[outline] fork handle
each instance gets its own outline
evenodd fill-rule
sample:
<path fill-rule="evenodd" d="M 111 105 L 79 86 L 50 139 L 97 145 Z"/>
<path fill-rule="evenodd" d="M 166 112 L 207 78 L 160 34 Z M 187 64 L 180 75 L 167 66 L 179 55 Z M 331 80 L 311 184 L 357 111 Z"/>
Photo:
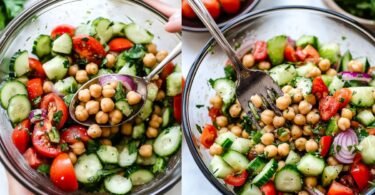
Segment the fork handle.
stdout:
<path fill-rule="evenodd" d="M 231 61 L 235 66 L 236 72 L 238 73 L 243 69 L 242 64 L 236 53 L 231 46 L 219 28 L 216 23 L 207 10 L 201 0 L 188 0 L 188 2 L 193 10 L 197 15 L 206 27 L 222 49 L 224 50 Z"/>

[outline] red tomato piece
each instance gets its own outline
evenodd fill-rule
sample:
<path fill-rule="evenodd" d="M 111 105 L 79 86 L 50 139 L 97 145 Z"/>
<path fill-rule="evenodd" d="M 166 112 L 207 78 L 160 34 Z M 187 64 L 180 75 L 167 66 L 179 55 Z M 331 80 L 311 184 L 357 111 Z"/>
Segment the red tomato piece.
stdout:
<path fill-rule="evenodd" d="M 33 78 L 35 79 L 28 80 L 27 84 L 27 88 L 29 100 L 33 103 L 34 106 L 37 106 L 34 103 L 36 98 L 41 98 L 44 92 L 43 89 L 43 80 L 40 78 Z"/>
<path fill-rule="evenodd" d="M 61 139 L 67 143 L 72 144 L 73 144 L 80 141 L 86 142 L 91 139 L 90 138 L 87 133 L 87 128 L 81 125 L 75 125 L 71 126 L 62 132 L 61 137 Z"/>
<path fill-rule="evenodd" d="M 333 140 L 333 137 L 331 136 L 324 136 L 322 138 L 321 136 L 320 142 L 320 146 L 321 150 L 320 152 L 321 156 L 325 157 L 328 153 Z"/>
<path fill-rule="evenodd" d="M 208 148 L 213 144 L 217 136 L 217 132 L 216 128 L 212 125 L 208 124 L 206 124 L 202 132 L 200 139 L 201 144 L 205 147 Z"/>
<path fill-rule="evenodd" d="M 303 51 L 302 48 L 298 47 L 297 46 L 296 52 L 297 60 L 300 61 L 304 61 L 306 59 L 306 55 Z"/>
<path fill-rule="evenodd" d="M 334 180 L 330 187 L 327 195 L 354 195 L 353 191 L 350 188 L 343 185 L 342 184 L 335 181 Z"/>
<path fill-rule="evenodd" d="M 246 181 L 248 177 L 248 174 L 246 170 L 243 170 L 241 174 L 237 175 L 229 175 L 224 179 L 225 183 L 226 183 L 230 185 L 238 187 L 244 185 L 244 184 Z"/>
<path fill-rule="evenodd" d="M 222 7 L 225 12 L 229 14 L 235 14 L 239 12 L 241 5 L 241 1 L 239 0 L 219 0 Z"/>
<path fill-rule="evenodd" d="M 264 41 L 256 41 L 254 45 L 254 47 L 252 53 L 253 55 L 255 60 L 257 61 L 261 61 L 266 60 L 267 56 L 268 56 L 267 51 L 267 43 Z"/>
<path fill-rule="evenodd" d="M 338 112 L 339 108 L 339 102 L 336 101 L 334 97 L 330 96 L 326 96 L 326 97 L 320 100 L 319 105 L 319 112 L 322 120 L 326 121 L 330 119 L 332 117 Z"/>
<path fill-rule="evenodd" d="M 284 56 L 287 61 L 291 62 L 295 62 L 297 61 L 297 57 L 296 52 L 292 45 L 288 44 L 287 45 L 284 51 Z"/>
<path fill-rule="evenodd" d="M 211 107 L 209 110 L 209 115 L 212 121 L 215 121 L 217 116 L 219 116 L 221 114 L 221 110 L 217 108 Z"/>
<path fill-rule="evenodd" d="M 361 191 L 366 188 L 369 184 L 369 182 L 371 177 L 370 173 L 370 169 L 364 164 L 360 162 L 356 162 L 355 164 L 354 162 L 351 168 L 350 173 L 354 179 L 360 191 Z"/>
<path fill-rule="evenodd" d="M 34 130 L 32 136 L 32 142 L 34 147 L 38 154 L 42 155 L 42 156 L 50 158 L 54 158 L 59 155 L 61 151 L 60 147 L 55 144 L 51 143 L 47 133 L 49 131 L 52 129 L 52 125 L 50 121 L 46 119 L 44 121 L 36 123 L 34 127 Z"/>
<path fill-rule="evenodd" d="M 261 187 L 261 190 L 264 195 L 276 195 L 276 191 L 277 192 L 274 185 L 273 181 L 270 181 L 268 182 Z"/>
<path fill-rule="evenodd" d="M 29 145 L 30 141 L 30 132 L 29 132 L 31 125 L 31 123 L 29 119 L 27 119 L 25 120 L 16 126 L 12 133 L 12 140 L 14 144 L 19 151 L 20 153 L 24 153 L 27 149 Z"/>
<path fill-rule="evenodd" d="M 85 60 L 88 62 L 93 62 L 97 64 L 101 63 L 106 54 L 104 48 L 99 41 L 92 37 L 87 35 L 79 35 L 74 37 L 73 38 L 73 47 L 75 52 L 81 60 Z"/>
<path fill-rule="evenodd" d="M 337 100 L 336 101 L 340 102 L 339 103 L 339 109 L 346 107 L 347 104 L 349 103 L 352 96 L 352 91 L 347 88 L 343 88 L 338 90 L 334 93 L 333 97 Z"/>
<path fill-rule="evenodd" d="M 110 51 L 119 52 L 121 52 L 128 49 L 132 48 L 135 45 L 132 42 L 125 38 L 115 38 L 111 40 L 108 45 L 109 45 Z"/>
<path fill-rule="evenodd" d="M 325 84 L 321 77 L 316 77 L 313 81 L 312 88 L 312 92 L 319 100 L 323 98 L 329 94 L 329 92 L 328 88 Z"/>
<path fill-rule="evenodd" d="M 210 14 L 214 19 L 218 18 L 220 15 L 220 5 L 218 1 L 219 0 L 202 0 L 203 3 Z"/>
<path fill-rule="evenodd" d="M 180 94 L 178 95 L 173 97 L 173 105 L 174 111 L 173 113 L 174 117 L 178 123 L 181 123 L 182 113 L 182 94 Z"/>
<path fill-rule="evenodd" d="M 191 18 L 192 19 L 197 17 L 195 13 L 188 3 L 187 0 L 183 0 L 182 3 L 182 15 L 187 18 Z"/>
<path fill-rule="evenodd" d="M 315 64 L 317 64 L 319 62 L 320 58 L 319 52 L 313 47 L 311 45 L 307 45 L 303 50 L 303 51 L 306 55 L 306 57 L 305 61 L 307 62 L 311 62 Z"/>
<path fill-rule="evenodd" d="M 163 69 L 161 73 L 160 74 L 160 78 L 164 80 L 172 73 L 174 72 L 175 66 L 172 62 L 169 62 Z"/>
<path fill-rule="evenodd" d="M 43 161 L 36 152 L 34 148 L 31 147 L 27 149 L 23 155 L 23 156 L 28 163 L 30 167 L 32 167 L 34 169 L 38 168 L 43 162 Z"/>
<path fill-rule="evenodd" d="M 44 71 L 43 67 L 40 61 L 34 58 L 29 58 L 29 66 L 31 70 L 30 76 L 34 78 L 40 78 L 44 79 L 46 76 L 46 75 Z"/>
<path fill-rule="evenodd" d="M 51 33 L 51 37 L 52 39 L 56 39 L 57 37 L 62 35 L 66 33 L 70 36 L 73 37 L 75 33 L 75 27 L 72 26 L 67 24 L 64 24 L 57 26 L 53 29 Z"/>
<path fill-rule="evenodd" d="M 53 160 L 50 170 L 50 178 L 53 184 L 64 191 L 68 192 L 72 192 L 77 190 L 78 188 L 78 182 L 75 173 L 73 165 L 67 153 L 63 153 L 59 155 Z"/>
<path fill-rule="evenodd" d="M 41 108 L 47 110 L 48 112 L 48 119 L 53 122 L 54 126 L 58 129 L 61 129 L 64 125 L 67 120 L 69 115 L 68 113 L 68 109 L 63 99 L 57 95 L 53 93 L 50 93 L 42 98 L 41 104 Z M 55 115 L 60 115 L 58 119 L 54 121 Z M 61 112 L 60 114 L 57 112 Z M 58 123 L 56 122 L 59 121 Z"/>

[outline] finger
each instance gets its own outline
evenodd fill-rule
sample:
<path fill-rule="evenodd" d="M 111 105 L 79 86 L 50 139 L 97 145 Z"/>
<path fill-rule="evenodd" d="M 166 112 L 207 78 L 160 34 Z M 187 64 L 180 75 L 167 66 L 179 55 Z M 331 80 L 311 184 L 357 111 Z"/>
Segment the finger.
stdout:
<path fill-rule="evenodd" d="M 8 181 L 9 195 L 20 195 L 18 194 L 27 195 L 32 195 L 32 193 L 30 192 L 20 184 L 19 184 L 17 180 L 14 179 L 11 175 L 7 174 Z"/>
<path fill-rule="evenodd" d="M 168 17 L 172 16 L 174 13 L 178 11 L 176 8 L 174 8 L 159 0 L 142 0 L 146 3 L 152 7 L 156 9 L 163 14 Z"/>
<path fill-rule="evenodd" d="M 170 17 L 168 22 L 165 26 L 165 29 L 166 31 L 174 33 L 175 32 L 180 32 L 182 28 L 182 19 L 181 12 L 177 12 L 175 13 Z"/>

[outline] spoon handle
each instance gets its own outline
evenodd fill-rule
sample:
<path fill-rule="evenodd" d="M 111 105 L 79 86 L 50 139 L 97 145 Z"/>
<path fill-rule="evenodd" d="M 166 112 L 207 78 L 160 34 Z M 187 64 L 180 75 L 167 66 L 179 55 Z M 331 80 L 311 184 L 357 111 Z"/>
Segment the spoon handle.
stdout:
<path fill-rule="evenodd" d="M 175 48 L 169 53 L 167 57 L 162 60 L 144 79 L 149 82 L 152 78 L 160 72 L 168 63 L 174 59 L 179 55 L 181 54 L 182 44 L 180 41 Z"/>
<path fill-rule="evenodd" d="M 242 64 L 240 60 L 237 56 L 236 53 L 226 39 L 214 20 L 209 13 L 205 7 L 201 0 L 188 0 L 188 2 L 194 11 L 206 27 L 222 49 L 224 50 L 231 61 L 235 66 L 237 72 L 239 72 L 242 68 Z"/>

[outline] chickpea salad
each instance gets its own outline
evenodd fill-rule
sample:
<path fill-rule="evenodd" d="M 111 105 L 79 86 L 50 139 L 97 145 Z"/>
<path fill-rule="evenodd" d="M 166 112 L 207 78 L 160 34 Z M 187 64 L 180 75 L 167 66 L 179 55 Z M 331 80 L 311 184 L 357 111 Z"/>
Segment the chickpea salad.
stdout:
<path fill-rule="evenodd" d="M 375 71 L 366 57 L 354 56 L 348 51 L 341 53 L 338 43 L 322 43 L 316 36 L 304 35 L 296 40 L 284 35 L 278 35 L 266 41 L 257 40 L 242 58 L 243 67 L 265 70 L 282 89 L 284 95 L 271 98 L 282 115 L 278 114 L 258 94 L 248 98 L 251 115 L 244 113 L 235 95 L 236 74 L 232 66 L 228 64 L 224 69 L 225 77 L 208 80 L 217 95 L 210 98 L 208 113 L 213 123 L 202 126 L 200 141 L 203 147 L 207 148 L 212 156 L 209 166 L 211 173 L 233 189 L 237 194 L 268 195 L 280 193 L 306 195 L 310 194 L 347 195 L 359 194 L 375 184 Z M 252 121 L 257 121 L 262 130 L 257 130 Z"/>
<path fill-rule="evenodd" d="M 142 97 L 137 91 L 137 85 L 128 75 L 144 77 L 169 54 L 167 50 L 158 50 L 153 41 L 155 35 L 137 24 L 119 22 L 100 17 L 82 24 L 77 27 L 65 24 L 56 26 L 49 35 L 43 34 L 36 37 L 31 53 L 26 50 L 16 52 L 9 62 L 9 77 L 1 84 L 0 101 L 14 127 L 12 138 L 14 144 L 30 166 L 48 177 L 55 186 L 66 192 L 82 191 L 121 194 L 131 193 L 133 188 L 153 181 L 156 176 L 164 173 L 172 155 L 179 151 L 182 139 L 181 122 L 181 97 L 183 78 L 179 67 L 170 62 L 147 86 L 147 97 Z M 84 122 L 90 119 L 94 122 L 88 127 L 79 124 L 70 118 L 68 106 L 77 92 L 78 102 L 73 111 L 76 120 Z M 135 109 L 143 105 L 138 116 L 130 121 L 120 125 L 123 120 L 130 116 Z M 90 84 L 87 88 L 81 88 L 88 80 L 101 76 L 98 82 Z"/>

